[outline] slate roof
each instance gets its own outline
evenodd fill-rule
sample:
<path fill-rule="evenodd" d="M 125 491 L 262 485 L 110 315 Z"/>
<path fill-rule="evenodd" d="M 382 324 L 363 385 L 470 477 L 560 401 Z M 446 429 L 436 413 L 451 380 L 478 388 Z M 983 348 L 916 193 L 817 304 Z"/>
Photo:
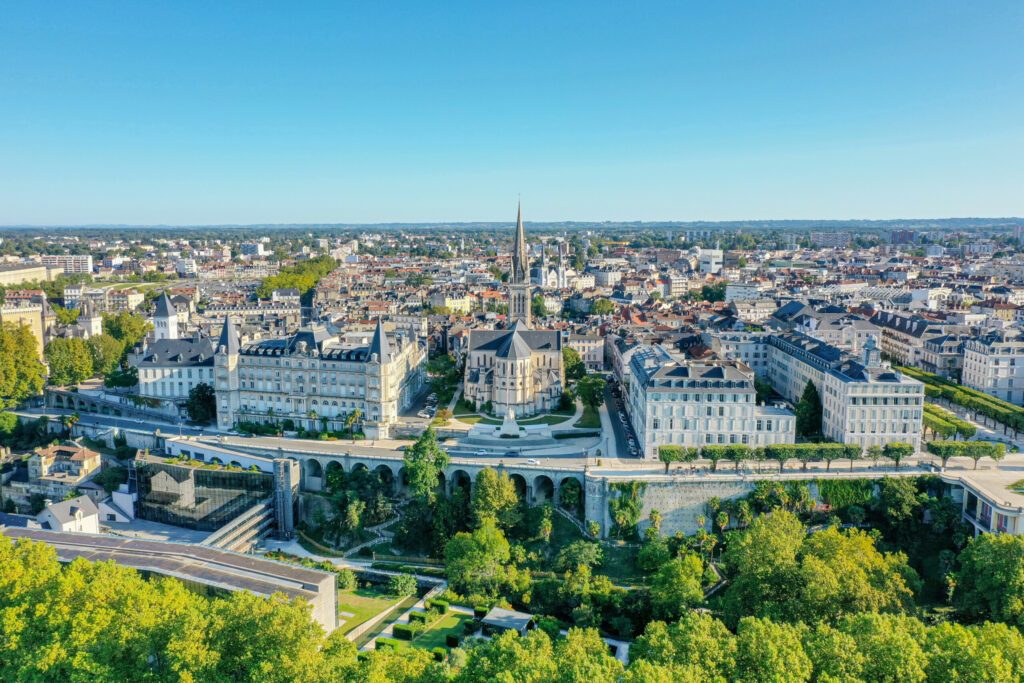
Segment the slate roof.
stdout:
<path fill-rule="evenodd" d="M 75 498 L 56 503 L 52 503 L 45 507 L 57 520 L 62 525 L 74 521 L 76 513 L 79 512 L 85 517 L 98 515 L 99 511 L 95 503 L 87 496 L 80 496 Z"/>
<path fill-rule="evenodd" d="M 173 317 L 176 313 L 173 304 L 167 294 L 165 292 L 156 302 L 154 317 Z"/>
<path fill-rule="evenodd" d="M 507 330 L 470 330 L 469 350 L 492 351 L 499 353 L 503 348 L 507 354 L 513 344 L 512 337 L 518 337 L 529 351 L 560 351 L 562 347 L 561 335 L 558 331 L 531 330 L 522 326 L 515 326 Z M 521 353 L 523 349 L 521 345 L 516 353 Z"/>
<path fill-rule="evenodd" d="M 212 339 L 208 337 L 194 337 L 187 339 L 163 339 L 154 341 L 146 347 L 145 354 L 139 363 L 139 367 L 152 366 L 165 367 L 169 366 L 188 367 L 213 366 L 215 349 Z"/>

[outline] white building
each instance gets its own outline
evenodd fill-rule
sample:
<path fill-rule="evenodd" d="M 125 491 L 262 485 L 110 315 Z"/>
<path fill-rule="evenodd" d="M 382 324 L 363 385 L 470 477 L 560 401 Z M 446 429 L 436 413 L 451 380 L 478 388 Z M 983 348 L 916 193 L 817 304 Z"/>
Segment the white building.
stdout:
<path fill-rule="evenodd" d="M 43 528 L 55 531 L 95 534 L 100 533 L 99 520 L 99 509 L 92 499 L 87 496 L 79 496 L 68 500 L 56 503 L 50 503 L 37 515 L 36 519 Z"/>
<path fill-rule="evenodd" d="M 809 380 L 815 384 L 822 402 L 822 434 L 835 442 L 859 444 L 863 447 L 880 446 L 893 442 L 906 442 L 920 449 L 924 387 L 922 383 L 906 376 L 882 361 L 874 338 L 865 343 L 859 362 L 835 347 L 799 333 L 770 334 L 766 339 L 768 351 L 768 379 L 777 391 L 793 403 L 798 402 Z"/>
<path fill-rule="evenodd" d="M 153 320 L 153 337 L 155 340 L 178 339 L 178 314 L 168 295 L 165 292 L 156 302 Z"/>
<path fill-rule="evenodd" d="M 374 331 L 357 340 L 340 340 L 321 326 L 306 327 L 287 337 L 259 340 L 241 346 L 232 319 L 226 318 L 215 352 L 215 363 L 218 423 L 224 430 L 241 421 L 278 423 L 286 419 L 308 429 L 344 430 L 346 416 L 359 409 L 363 430 L 369 438 L 386 438 L 399 413 L 410 406 L 422 387 L 426 357 L 426 347 L 403 329 L 386 334 L 380 319 Z"/>
<path fill-rule="evenodd" d="M 65 274 L 77 274 L 82 273 L 89 274 L 93 272 L 93 259 L 91 255 L 77 255 L 62 254 L 58 255 L 41 255 L 41 262 L 48 267 L 62 269 Z"/>
<path fill-rule="evenodd" d="M 997 333 L 992 333 L 982 337 L 966 340 L 963 345 L 963 358 L 962 381 L 966 386 L 986 393 L 1000 399 L 1019 405 L 1024 404 L 1024 342 L 1021 338 Z"/>
<path fill-rule="evenodd" d="M 677 362 L 659 345 L 642 347 L 634 353 L 630 363 L 631 380 L 628 387 L 627 402 L 628 413 L 645 458 L 657 459 L 659 446 L 670 444 L 694 447 L 709 445 L 745 444 L 752 447 L 795 442 L 795 416 L 788 410 L 757 405 L 753 370 L 736 361 Z"/>
<path fill-rule="evenodd" d="M 202 382 L 214 386 L 214 342 L 208 337 L 197 336 L 188 339 L 162 338 L 140 347 L 130 358 L 130 362 L 138 369 L 138 390 L 140 395 L 157 399 L 180 403 L 188 399 L 190 391 Z"/>
<path fill-rule="evenodd" d="M 724 255 L 723 251 L 719 249 L 700 249 L 699 258 L 699 271 L 703 274 L 709 274 L 716 275 L 720 273 L 723 267 Z"/>

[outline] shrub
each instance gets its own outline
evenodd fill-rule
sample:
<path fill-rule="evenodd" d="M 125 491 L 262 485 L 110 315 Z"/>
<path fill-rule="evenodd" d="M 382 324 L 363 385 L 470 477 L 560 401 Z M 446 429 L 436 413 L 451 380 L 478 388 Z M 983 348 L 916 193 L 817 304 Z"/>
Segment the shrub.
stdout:
<path fill-rule="evenodd" d="M 433 654 L 436 661 L 441 662 L 445 661 L 447 657 L 447 652 L 445 648 L 441 647 L 436 647 L 431 650 Z"/>
<path fill-rule="evenodd" d="M 460 638 L 456 634 L 450 633 L 446 635 L 445 642 L 448 647 L 453 648 L 458 647 L 460 642 Z"/>
<path fill-rule="evenodd" d="M 414 576 L 404 574 L 390 576 L 388 584 L 388 590 L 390 594 L 397 596 L 407 596 L 415 594 L 417 589 L 417 582 Z"/>
<path fill-rule="evenodd" d="M 431 601 L 427 603 L 427 607 L 436 611 L 440 614 L 446 614 L 448 611 L 450 603 L 447 601 L 439 598 Z"/>
<path fill-rule="evenodd" d="M 467 621 L 463 622 L 463 629 L 466 635 L 471 635 L 477 632 L 481 629 L 482 623 L 480 619 L 474 619 Z"/>
<path fill-rule="evenodd" d="M 422 626 L 417 625 L 411 624 L 395 624 L 393 627 L 393 634 L 395 638 L 402 640 L 410 641 L 418 635 L 422 630 Z"/>
<path fill-rule="evenodd" d="M 343 568 L 337 570 L 337 588 L 340 590 L 347 590 L 356 588 L 357 584 L 357 577 L 354 571 Z"/>
<path fill-rule="evenodd" d="M 397 649 L 400 644 L 395 638 L 382 637 L 377 638 L 375 648 L 378 649 Z"/>
<path fill-rule="evenodd" d="M 474 616 L 478 619 L 482 619 L 488 613 L 489 609 L 486 605 L 477 605 L 473 607 Z"/>
<path fill-rule="evenodd" d="M 428 620 L 429 615 L 425 612 L 412 612 L 409 616 L 410 623 L 426 624 Z"/>

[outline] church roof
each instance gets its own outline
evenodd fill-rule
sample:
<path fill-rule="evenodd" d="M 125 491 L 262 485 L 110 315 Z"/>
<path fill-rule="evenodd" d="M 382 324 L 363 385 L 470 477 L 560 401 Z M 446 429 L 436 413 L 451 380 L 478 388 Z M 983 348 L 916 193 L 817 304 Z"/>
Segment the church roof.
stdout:
<path fill-rule="evenodd" d="M 502 341 L 496 353 L 496 357 L 514 360 L 529 358 L 532 353 L 531 347 L 523 338 L 521 331 L 517 329 L 512 331 L 512 334 L 506 336 Z"/>
<path fill-rule="evenodd" d="M 223 346 L 228 354 L 235 354 L 239 352 L 239 342 L 238 335 L 230 316 L 226 316 L 218 342 L 217 347 L 218 349 Z"/>
<path fill-rule="evenodd" d="M 174 307 L 170 299 L 165 292 L 156 302 L 154 317 L 168 318 L 176 315 Z"/>
<path fill-rule="evenodd" d="M 392 353 L 389 341 L 383 329 L 381 318 L 378 318 L 376 327 L 370 345 L 368 352 L 371 358 L 375 354 L 384 363 L 391 359 Z"/>
<path fill-rule="evenodd" d="M 530 330 L 518 324 L 507 330 L 470 330 L 469 346 L 470 350 L 491 351 L 498 353 L 504 347 L 507 354 L 514 344 L 513 337 L 517 337 L 531 351 L 560 351 L 562 347 L 562 340 L 561 335 L 558 331 Z M 516 353 L 521 353 L 524 347 L 520 346 Z"/>

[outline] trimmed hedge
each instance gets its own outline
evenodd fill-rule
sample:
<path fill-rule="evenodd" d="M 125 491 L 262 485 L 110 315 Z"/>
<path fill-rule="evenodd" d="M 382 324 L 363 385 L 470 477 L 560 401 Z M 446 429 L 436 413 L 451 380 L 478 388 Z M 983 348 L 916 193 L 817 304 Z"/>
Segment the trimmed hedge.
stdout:
<path fill-rule="evenodd" d="M 448 612 L 450 604 L 448 601 L 441 599 L 435 599 L 427 603 L 427 607 L 436 611 L 440 614 L 445 614 Z"/>
<path fill-rule="evenodd" d="M 466 635 L 471 635 L 475 633 L 481 629 L 482 623 L 480 619 L 474 619 L 467 621 L 463 622 L 463 629 Z"/>
<path fill-rule="evenodd" d="M 458 647 L 460 643 L 460 639 L 457 635 L 452 633 L 447 633 L 445 639 L 447 647 L 453 648 Z"/>
<path fill-rule="evenodd" d="M 426 624 L 428 620 L 429 616 L 426 612 L 417 612 L 415 611 L 410 613 L 409 618 L 410 623 Z"/>
<path fill-rule="evenodd" d="M 378 637 L 375 645 L 375 649 L 397 649 L 400 645 L 399 641 L 393 638 L 383 637 Z"/>
<path fill-rule="evenodd" d="M 447 657 L 447 650 L 443 647 L 436 647 L 431 650 L 436 661 L 440 662 L 444 662 Z"/>
<path fill-rule="evenodd" d="M 422 630 L 422 626 L 411 624 L 395 624 L 393 627 L 393 633 L 396 639 L 410 641 L 418 635 Z"/>
<path fill-rule="evenodd" d="M 486 616 L 489 611 L 488 607 L 484 605 L 477 605 L 473 607 L 474 617 L 481 619 Z"/>

